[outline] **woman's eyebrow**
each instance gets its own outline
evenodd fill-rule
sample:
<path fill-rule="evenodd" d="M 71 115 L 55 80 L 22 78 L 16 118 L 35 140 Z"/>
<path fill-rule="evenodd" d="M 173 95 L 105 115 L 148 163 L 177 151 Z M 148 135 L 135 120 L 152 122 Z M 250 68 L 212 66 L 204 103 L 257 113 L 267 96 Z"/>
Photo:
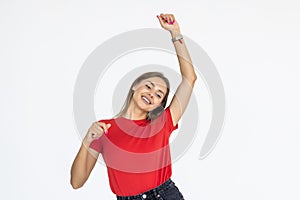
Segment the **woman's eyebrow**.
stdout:
<path fill-rule="evenodd" d="M 150 82 L 153 86 L 154 88 L 155 86 L 155 84 L 153 82 L 149 81 L 146 82 Z M 162 93 L 164 95 L 165 95 L 163 91 L 159 89 L 157 90 Z"/>

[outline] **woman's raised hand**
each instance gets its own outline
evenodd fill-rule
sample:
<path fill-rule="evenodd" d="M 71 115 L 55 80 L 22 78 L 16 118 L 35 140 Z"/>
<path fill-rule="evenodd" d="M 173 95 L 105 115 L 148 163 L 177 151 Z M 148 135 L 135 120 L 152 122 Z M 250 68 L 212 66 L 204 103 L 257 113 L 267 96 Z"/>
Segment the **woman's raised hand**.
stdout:
<path fill-rule="evenodd" d="M 91 142 L 96 139 L 99 139 L 102 135 L 103 133 L 107 134 L 108 132 L 108 130 L 111 126 L 111 124 L 107 124 L 103 122 L 99 122 L 97 121 L 93 123 L 92 124 L 88 130 L 88 131 L 85 137 L 86 142 L 90 143 Z"/>
<path fill-rule="evenodd" d="M 173 14 L 159 14 L 161 15 L 157 15 L 157 19 L 158 18 L 162 28 L 171 32 L 178 33 L 180 33 L 180 28 L 178 23 Z"/>

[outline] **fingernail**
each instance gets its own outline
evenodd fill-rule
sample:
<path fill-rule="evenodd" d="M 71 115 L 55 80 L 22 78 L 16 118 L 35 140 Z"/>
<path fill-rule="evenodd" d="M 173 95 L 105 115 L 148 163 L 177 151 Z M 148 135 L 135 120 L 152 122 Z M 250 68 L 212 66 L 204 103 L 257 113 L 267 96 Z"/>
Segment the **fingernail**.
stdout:
<path fill-rule="evenodd" d="M 171 21 L 170 24 L 173 24 L 175 22 Z"/>
<path fill-rule="evenodd" d="M 105 134 L 108 134 L 108 130 L 107 131 L 106 129 Z"/>

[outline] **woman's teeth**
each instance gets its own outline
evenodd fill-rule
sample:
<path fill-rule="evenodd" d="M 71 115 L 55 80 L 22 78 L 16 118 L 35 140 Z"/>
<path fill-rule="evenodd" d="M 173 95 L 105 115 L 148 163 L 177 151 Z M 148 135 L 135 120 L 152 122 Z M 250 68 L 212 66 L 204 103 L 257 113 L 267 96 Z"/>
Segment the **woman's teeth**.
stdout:
<path fill-rule="evenodd" d="M 146 97 L 142 96 L 142 99 L 148 103 L 148 104 L 152 104 L 150 102 Z"/>

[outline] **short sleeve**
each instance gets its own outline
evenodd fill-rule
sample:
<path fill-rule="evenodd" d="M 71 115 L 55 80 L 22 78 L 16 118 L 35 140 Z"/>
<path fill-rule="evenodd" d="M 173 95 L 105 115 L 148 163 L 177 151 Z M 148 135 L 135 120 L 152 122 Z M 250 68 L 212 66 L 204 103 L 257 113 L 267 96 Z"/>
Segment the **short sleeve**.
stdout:
<path fill-rule="evenodd" d="M 166 125 L 169 131 L 171 132 L 177 129 L 178 129 L 178 122 L 174 127 L 171 114 L 169 105 L 165 110 L 166 118 Z"/>

